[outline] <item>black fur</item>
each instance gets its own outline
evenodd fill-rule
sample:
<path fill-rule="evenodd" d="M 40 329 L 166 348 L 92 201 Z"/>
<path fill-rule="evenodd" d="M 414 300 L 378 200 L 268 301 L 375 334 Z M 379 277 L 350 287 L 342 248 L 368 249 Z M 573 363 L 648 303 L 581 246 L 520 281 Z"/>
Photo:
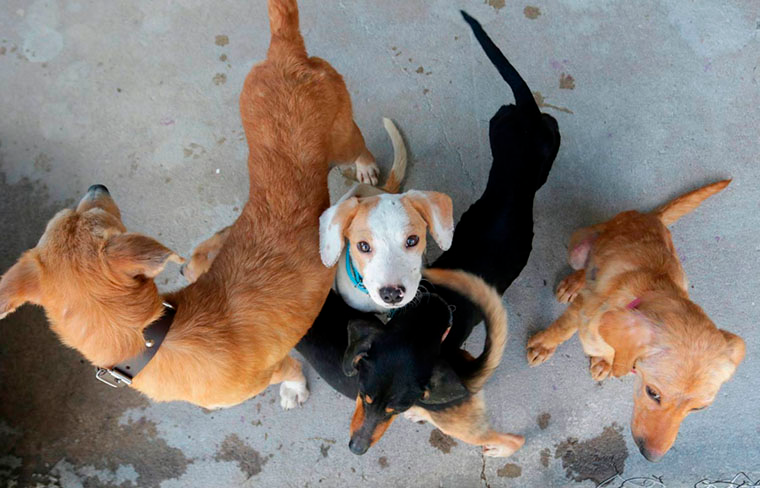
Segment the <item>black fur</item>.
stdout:
<path fill-rule="evenodd" d="M 440 296 L 423 293 L 415 303 L 402 310 L 387 324 L 383 325 L 374 316 L 350 309 L 337 294 L 331 292 L 319 317 L 297 348 L 325 380 L 344 395 L 355 399 L 360 392 L 371 397 L 371 403 L 364 403 L 365 419 L 351 441 L 351 451 L 361 454 L 368 449 L 374 428 L 414 405 L 431 410 L 446 409 L 467 399 L 469 395 L 462 382 L 480 370 L 482 357 L 473 359 L 460 351 L 461 345 L 482 318 L 480 311 L 468 300 L 452 291 L 425 283 L 424 288 Z M 555 119 L 539 111 L 527 85 L 474 19 L 463 13 L 486 53 L 513 91 L 517 105 L 503 105 L 491 119 L 489 132 L 493 161 L 486 188 L 482 196 L 465 212 L 457 226 L 451 247 L 431 267 L 465 270 L 480 276 L 502 294 L 525 267 L 532 247 L 533 229 L 533 201 L 536 191 L 545 183 L 560 145 L 560 135 Z M 450 305 L 454 308 L 453 327 L 442 344 L 441 338 L 448 325 Z"/>

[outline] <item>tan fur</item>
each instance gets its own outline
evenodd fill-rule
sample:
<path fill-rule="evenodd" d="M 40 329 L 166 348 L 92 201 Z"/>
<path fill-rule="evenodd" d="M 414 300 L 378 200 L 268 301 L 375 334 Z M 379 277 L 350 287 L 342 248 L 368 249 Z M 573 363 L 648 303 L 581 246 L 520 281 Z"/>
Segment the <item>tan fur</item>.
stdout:
<path fill-rule="evenodd" d="M 476 393 L 482 389 L 485 383 L 500 364 L 507 339 L 508 322 L 506 311 L 501 298 L 495 289 L 477 276 L 463 271 L 432 268 L 423 270 L 423 276 L 433 284 L 440 285 L 453 290 L 469 299 L 481 309 L 487 331 L 487 337 L 484 352 L 486 356 L 482 369 L 474 376 L 466 381 L 465 385 L 471 393 Z"/>
<path fill-rule="evenodd" d="M 528 362 L 536 366 L 551 357 L 557 346 L 568 339 L 578 330 L 583 349 L 591 357 L 590 366 L 592 377 L 596 380 L 627 374 L 635 367 L 638 376 L 632 430 L 642 449 L 652 459 L 661 457 L 673 444 L 681 421 L 692 409 L 704 407 L 712 402 L 722 383 L 729 379 L 744 356 L 744 342 L 737 336 L 717 328 L 701 308 L 689 300 L 687 279 L 676 254 L 667 225 L 695 208 L 705 199 L 726 187 L 731 180 L 724 180 L 686 194 L 649 214 L 633 211 L 623 212 L 606 223 L 577 231 L 571 240 L 569 258 L 574 267 L 581 269 L 562 282 L 557 292 L 558 300 L 572 302 L 565 313 L 548 328 L 532 337 L 528 343 Z M 659 404 L 646 391 L 647 386 L 662 397 Z"/>
<path fill-rule="evenodd" d="M 178 309 L 172 327 L 155 357 L 133 381 L 133 386 L 157 401 L 182 400 L 210 408 L 234 405 L 252 397 L 275 381 L 303 382 L 299 364 L 287 356 L 289 351 L 311 326 L 333 282 L 334 270 L 324 267 L 319 258 L 318 219 L 328 205 L 327 177 L 329 161 L 370 165 L 375 164 L 352 117 L 350 98 L 341 77 L 325 60 L 307 57 L 298 26 L 297 6 L 295 0 L 269 0 L 272 37 L 267 60 L 254 67 L 246 79 L 240 99 L 241 116 L 249 145 L 250 196 L 212 265 L 193 285 L 164 297 L 160 296 L 152 279 L 175 254 L 148 237 L 126 234 L 116 205 L 109 195 L 87 196 L 75 211 L 65 210 L 51 221 L 39 245 L 25 254 L 0 282 L 0 317 L 27 301 L 44 306 L 51 323 L 63 342 L 77 349 L 95 365 L 109 367 L 144 350 L 142 329 L 161 315 L 166 300 Z"/>

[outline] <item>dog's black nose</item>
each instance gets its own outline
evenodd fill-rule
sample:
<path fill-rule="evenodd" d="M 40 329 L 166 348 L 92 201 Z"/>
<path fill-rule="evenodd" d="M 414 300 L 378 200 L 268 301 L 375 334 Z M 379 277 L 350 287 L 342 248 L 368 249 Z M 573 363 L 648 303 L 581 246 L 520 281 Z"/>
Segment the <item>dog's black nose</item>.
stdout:
<path fill-rule="evenodd" d="M 640 452 L 648 461 L 652 462 L 656 462 L 660 461 L 664 454 L 655 452 L 647 448 L 646 442 L 643 438 L 639 437 L 634 437 L 635 442 L 638 447 Z"/>
<path fill-rule="evenodd" d="M 366 453 L 369 447 L 369 443 L 363 441 L 356 438 L 351 438 L 349 444 L 349 448 L 352 453 L 358 455 L 362 455 Z"/>
<path fill-rule="evenodd" d="M 389 304 L 397 304 L 403 299 L 405 291 L 405 287 L 401 286 L 389 286 L 380 288 L 379 293 L 383 301 Z"/>
<path fill-rule="evenodd" d="M 107 187 L 101 184 L 96 184 L 94 185 L 93 185 L 88 188 L 87 193 L 95 193 L 100 192 L 108 194 L 110 194 L 110 193 Z"/>

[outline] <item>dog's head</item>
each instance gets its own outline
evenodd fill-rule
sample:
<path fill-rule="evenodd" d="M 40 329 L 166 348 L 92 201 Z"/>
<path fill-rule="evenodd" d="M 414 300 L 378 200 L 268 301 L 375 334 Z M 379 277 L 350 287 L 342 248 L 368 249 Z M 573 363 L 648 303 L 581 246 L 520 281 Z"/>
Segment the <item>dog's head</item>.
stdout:
<path fill-rule="evenodd" d="M 440 248 L 446 250 L 450 247 L 453 237 L 453 215 L 451 199 L 447 195 L 436 192 L 410 191 L 403 194 L 385 194 L 362 198 L 352 197 L 338 203 L 324 212 L 320 219 L 320 252 L 323 263 L 327 266 L 333 266 L 339 259 L 346 241 L 351 245 L 348 251 L 356 268 L 363 278 L 363 282 L 372 300 L 382 308 L 399 308 L 408 304 L 415 296 L 421 277 L 422 256 L 426 246 L 426 234 L 428 229 Z"/>
<path fill-rule="evenodd" d="M 615 346 L 615 364 L 616 376 L 632 370 L 636 375 L 634 398 L 634 408 L 631 427 L 633 437 L 642 454 L 650 461 L 659 461 L 675 442 L 682 420 L 692 412 L 702 410 L 712 403 L 722 384 L 732 376 L 745 354 L 744 340 L 734 334 L 717 328 L 697 305 L 687 301 L 681 301 L 667 305 L 643 301 L 641 311 L 627 311 L 616 317 L 612 326 L 602 325 L 604 339 Z"/>
<path fill-rule="evenodd" d="M 380 438 L 397 415 L 416 405 L 440 405 L 466 398 L 469 393 L 453 369 L 440 355 L 440 343 L 451 322 L 451 313 L 447 304 L 436 295 L 423 294 L 413 304 L 399 312 L 389 323 L 384 325 L 378 321 L 354 320 L 349 323 L 349 343 L 343 359 L 344 373 L 349 376 L 358 375 L 358 393 L 355 410 L 350 427 L 350 450 L 356 454 L 363 454 Z"/>
<path fill-rule="evenodd" d="M 169 260 L 182 261 L 177 255 L 153 239 L 137 234 L 127 233 L 118 208 L 104 185 L 92 185 L 74 210 L 62 209 L 48 223 L 44 233 L 35 247 L 23 254 L 16 264 L 5 273 L 0 281 L 0 319 L 27 302 L 43 306 L 58 332 L 69 345 L 77 348 L 88 341 L 85 327 L 94 321 L 105 322 L 118 319 L 140 320 L 154 311 L 149 305 L 156 301 L 158 294 L 152 279 L 161 271 Z M 67 335 L 65 328 L 67 323 L 79 328 Z"/>

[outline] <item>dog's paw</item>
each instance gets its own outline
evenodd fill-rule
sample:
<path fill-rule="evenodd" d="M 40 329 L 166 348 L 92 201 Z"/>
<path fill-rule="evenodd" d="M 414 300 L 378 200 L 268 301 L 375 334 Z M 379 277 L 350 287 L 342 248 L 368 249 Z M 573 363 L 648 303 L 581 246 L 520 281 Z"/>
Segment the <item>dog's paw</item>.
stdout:
<path fill-rule="evenodd" d="M 309 398 L 309 391 L 305 382 L 287 381 L 283 381 L 280 386 L 281 407 L 286 410 L 289 410 L 304 403 Z"/>
<path fill-rule="evenodd" d="M 360 183 L 369 184 L 373 186 L 377 186 L 379 179 L 379 170 L 378 166 L 374 162 L 370 164 L 362 163 L 356 161 L 356 178 Z"/>
<path fill-rule="evenodd" d="M 580 270 L 568 276 L 560 282 L 556 292 L 556 298 L 559 303 L 571 303 L 577 296 L 585 284 L 584 270 Z"/>
<path fill-rule="evenodd" d="M 510 434 L 505 434 L 501 437 L 505 438 L 502 443 L 496 444 L 487 444 L 483 446 L 483 455 L 490 457 L 509 457 L 521 448 L 525 442 L 525 438 L 522 436 Z"/>
<path fill-rule="evenodd" d="M 427 419 L 418 413 L 411 410 L 407 410 L 403 415 L 406 419 L 411 421 L 414 422 L 424 423 Z"/>
<path fill-rule="evenodd" d="M 541 364 L 549 359 L 554 353 L 556 349 L 556 346 L 550 346 L 542 341 L 542 333 L 538 333 L 530 339 L 527 345 L 527 360 L 530 366 L 535 366 Z"/>
<path fill-rule="evenodd" d="M 607 378 L 610 374 L 612 367 L 607 361 L 600 357 L 590 357 L 590 372 L 593 380 L 597 381 L 601 381 Z"/>

